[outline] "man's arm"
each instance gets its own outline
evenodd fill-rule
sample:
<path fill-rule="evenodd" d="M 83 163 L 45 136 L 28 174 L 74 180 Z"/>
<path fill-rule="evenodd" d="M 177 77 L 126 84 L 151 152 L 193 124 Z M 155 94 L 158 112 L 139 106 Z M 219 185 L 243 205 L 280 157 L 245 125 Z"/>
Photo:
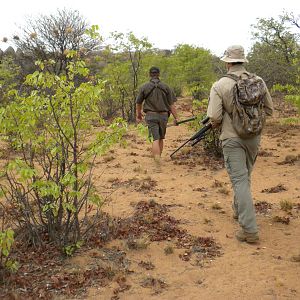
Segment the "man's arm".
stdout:
<path fill-rule="evenodd" d="M 136 106 L 136 116 L 137 122 L 141 122 L 142 120 L 142 104 L 137 103 Z"/>
<path fill-rule="evenodd" d="M 167 85 L 168 93 L 168 100 L 170 107 L 170 113 L 173 115 L 174 119 L 174 125 L 177 125 L 177 123 L 179 120 L 177 112 L 175 105 L 175 103 L 177 100 L 177 99 L 173 90 L 168 86 Z"/>
<path fill-rule="evenodd" d="M 170 107 L 171 114 L 173 115 L 174 119 L 174 124 L 177 125 L 178 120 L 178 116 L 176 108 L 174 102 Z"/>
<path fill-rule="evenodd" d="M 137 122 L 141 122 L 142 120 L 142 104 L 144 100 L 144 93 L 143 88 L 140 88 L 139 93 L 136 99 L 136 120 Z"/>
<path fill-rule="evenodd" d="M 214 84 L 211 89 L 209 99 L 208 107 L 207 111 L 207 115 L 210 119 L 213 127 L 217 127 L 221 124 L 223 116 L 223 108 L 222 99 L 220 95 L 217 90 L 216 84 Z"/>

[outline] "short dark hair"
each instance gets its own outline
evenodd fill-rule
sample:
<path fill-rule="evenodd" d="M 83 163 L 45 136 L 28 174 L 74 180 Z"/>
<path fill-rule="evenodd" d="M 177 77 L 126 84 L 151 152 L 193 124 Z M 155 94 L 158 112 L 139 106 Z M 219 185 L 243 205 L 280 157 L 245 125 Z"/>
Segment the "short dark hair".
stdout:
<path fill-rule="evenodd" d="M 153 66 L 149 69 L 149 73 L 160 73 L 160 71 L 158 67 Z"/>

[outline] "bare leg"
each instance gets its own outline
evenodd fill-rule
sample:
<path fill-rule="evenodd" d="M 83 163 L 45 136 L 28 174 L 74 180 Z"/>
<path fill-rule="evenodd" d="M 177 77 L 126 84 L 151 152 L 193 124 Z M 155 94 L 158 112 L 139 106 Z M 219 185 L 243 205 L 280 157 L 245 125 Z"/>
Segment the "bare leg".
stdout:
<path fill-rule="evenodd" d="M 155 140 L 154 142 L 153 140 L 152 147 L 152 153 L 154 157 L 160 156 L 161 155 L 160 140 Z"/>
<path fill-rule="evenodd" d="M 160 139 L 159 142 L 160 152 L 160 156 L 162 154 L 164 143 L 163 139 Z"/>

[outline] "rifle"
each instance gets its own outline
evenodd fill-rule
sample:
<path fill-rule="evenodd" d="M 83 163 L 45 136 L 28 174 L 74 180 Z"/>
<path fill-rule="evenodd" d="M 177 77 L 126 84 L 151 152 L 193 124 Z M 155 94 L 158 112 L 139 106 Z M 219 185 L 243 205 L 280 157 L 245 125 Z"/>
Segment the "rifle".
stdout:
<path fill-rule="evenodd" d="M 167 127 L 171 127 L 175 126 L 185 123 L 193 121 L 197 119 L 197 117 L 193 117 L 180 121 L 177 122 L 176 125 L 174 124 L 168 124 Z"/>
<path fill-rule="evenodd" d="M 191 146 L 197 145 L 196 144 L 206 137 L 205 136 L 207 131 L 212 128 L 212 124 L 207 122 L 209 121 L 209 117 L 206 117 L 205 119 L 200 122 L 205 126 L 203 127 L 189 139 L 185 142 L 173 152 L 170 156 L 171 157 L 178 151 L 188 143 L 192 141 Z"/>
<path fill-rule="evenodd" d="M 177 122 L 177 125 L 183 124 L 184 123 L 193 121 L 197 119 L 197 117 L 193 117 Z"/>

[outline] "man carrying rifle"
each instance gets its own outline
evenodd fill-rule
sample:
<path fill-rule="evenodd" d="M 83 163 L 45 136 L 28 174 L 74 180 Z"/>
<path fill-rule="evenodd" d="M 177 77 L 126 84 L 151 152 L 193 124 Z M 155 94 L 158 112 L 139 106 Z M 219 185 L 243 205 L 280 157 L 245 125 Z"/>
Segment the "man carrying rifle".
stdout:
<path fill-rule="evenodd" d="M 261 135 L 261 131 L 264 124 L 266 115 L 270 116 L 273 112 L 273 105 L 271 97 L 267 88 L 263 80 L 259 77 L 246 71 L 244 63 L 248 62 L 245 57 L 243 47 L 236 45 L 228 48 L 221 60 L 225 62 L 228 73 L 212 86 L 210 93 L 210 97 L 207 114 L 211 121 L 213 127 L 221 125 L 221 132 L 220 139 L 222 143 L 223 154 L 226 168 L 232 183 L 234 194 L 233 209 L 234 213 L 233 217 L 238 220 L 242 230 L 237 232 L 236 237 L 239 241 L 250 243 L 256 243 L 259 239 L 256 218 L 250 187 L 250 176 L 257 156 Z M 242 96 L 245 96 L 243 101 Z"/>
<path fill-rule="evenodd" d="M 149 71 L 150 81 L 141 87 L 136 100 L 136 114 L 138 123 L 142 121 L 142 103 L 143 105 L 143 111 L 146 115 L 145 120 L 148 126 L 149 135 L 153 140 L 152 149 L 152 153 L 155 160 L 158 164 L 160 162 L 160 158 L 163 150 L 163 141 L 165 137 L 167 124 L 170 113 L 174 116 L 174 124 L 177 125 L 178 118 L 175 106 L 176 98 L 169 86 L 161 82 L 159 78 L 160 72 L 159 68 L 155 67 L 151 67 Z"/>

